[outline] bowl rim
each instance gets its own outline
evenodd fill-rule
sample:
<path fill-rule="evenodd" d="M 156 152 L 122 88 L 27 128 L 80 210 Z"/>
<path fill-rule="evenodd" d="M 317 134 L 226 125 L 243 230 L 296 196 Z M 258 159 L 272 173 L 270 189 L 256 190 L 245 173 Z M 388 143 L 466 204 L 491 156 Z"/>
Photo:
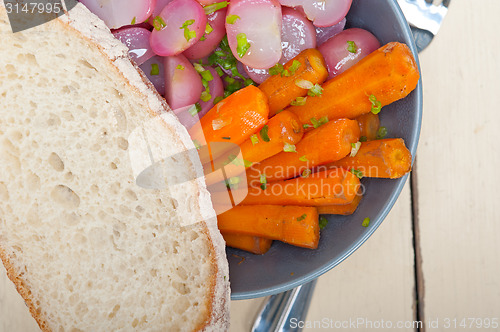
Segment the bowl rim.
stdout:
<path fill-rule="evenodd" d="M 276 294 L 287 291 L 291 289 L 312 281 L 337 266 L 358 249 L 361 245 L 365 243 L 385 219 L 399 197 L 402 190 L 408 179 L 410 172 L 400 179 L 395 189 L 391 194 L 388 202 L 382 210 L 378 218 L 374 222 L 372 227 L 368 228 L 361 238 L 350 245 L 341 256 L 316 269 L 312 270 L 307 274 L 301 277 L 274 287 L 260 290 L 232 293 L 231 300 L 243 300 L 257 298 Z M 405 40 L 411 41 L 408 45 L 415 58 L 420 75 L 420 79 L 414 92 L 416 96 L 417 103 L 416 107 L 417 111 L 416 124 L 415 122 L 416 129 L 411 135 L 409 140 L 411 144 L 407 146 L 412 156 L 412 166 L 415 160 L 415 156 L 420 136 L 422 120 L 423 106 L 423 97 L 422 78 L 420 64 L 417 50 L 412 33 L 403 13 L 396 0 L 388 0 L 389 4 L 393 10 L 397 13 L 396 18 L 399 25 L 403 28 L 402 32 Z"/>

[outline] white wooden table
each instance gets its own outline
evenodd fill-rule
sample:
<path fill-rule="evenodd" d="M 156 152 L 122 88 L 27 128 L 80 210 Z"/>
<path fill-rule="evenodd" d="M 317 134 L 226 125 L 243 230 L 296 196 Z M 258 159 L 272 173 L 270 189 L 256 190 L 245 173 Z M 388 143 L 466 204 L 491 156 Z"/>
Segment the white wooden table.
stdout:
<path fill-rule="evenodd" d="M 500 146 L 500 37 L 498 33 L 499 0 L 453 0 L 443 26 L 435 40 L 420 56 L 423 75 L 424 97 L 424 114 L 422 132 L 412 179 L 412 191 L 408 183 L 389 216 L 371 238 L 347 260 L 331 271 L 320 277 L 305 325 L 316 323 L 316 327 L 305 327 L 305 331 L 325 330 L 319 323 L 345 331 L 385 331 L 382 324 L 391 324 L 395 331 L 500 331 L 500 327 L 495 329 L 477 328 L 469 318 L 491 318 L 500 319 L 500 199 L 496 191 L 500 184 Z M 0 265 L 0 332 L 18 332 L 38 331 L 36 324 Z M 248 331 L 262 299 L 232 302 L 231 332 Z M 423 321 L 424 328 L 417 328 L 416 320 Z M 465 321 L 466 329 L 460 326 Z"/>

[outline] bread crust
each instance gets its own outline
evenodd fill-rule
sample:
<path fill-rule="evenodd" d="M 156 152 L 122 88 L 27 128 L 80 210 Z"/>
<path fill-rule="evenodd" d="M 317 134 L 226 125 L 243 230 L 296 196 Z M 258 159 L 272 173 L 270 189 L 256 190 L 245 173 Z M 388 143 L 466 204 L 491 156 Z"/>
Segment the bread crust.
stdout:
<path fill-rule="evenodd" d="M 129 56 L 126 46 L 112 36 L 110 31 L 100 19 L 89 11 L 86 7 L 79 3 L 70 12 L 47 24 L 57 24 L 68 31 L 68 35 L 75 34 L 84 39 L 93 47 L 97 49 L 108 59 L 110 64 L 123 78 L 130 88 L 145 96 L 150 107 L 148 111 L 151 117 L 167 113 L 173 121 L 165 122 L 165 126 L 170 128 L 187 150 L 195 148 L 185 128 L 180 124 L 163 97 L 160 96 L 152 84 Z M 207 259 L 211 262 L 212 274 L 209 293 L 211 297 L 206 304 L 209 315 L 195 330 L 200 331 L 221 331 L 229 329 L 229 305 L 230 295 L 228 263 L 225 254 L 225 244 L 217 226 L 215 215 L 203 177 L 201 162 L 192 158 L 193 173 L 198 175 L 196 182 L 198 189 L 197 209 L 201 212 L 204 222 L 200 222 L 203 226 L 203 231 L 209 239 L 210 255 Z M 42 331 L 51 331 L 46 318 L 36 304 L 27 282 L 23 277 L 23 272 L 17 269 L 11 258 L 4 248 L 0 247 L 0 258 L 7 271 L 7 275 L 14 284 L 18 292 L 23 298 L 31 314 L 35 319 Z M 0 0 L 0 15 L 5 17 L 6 13 L 3 0 Z"/>

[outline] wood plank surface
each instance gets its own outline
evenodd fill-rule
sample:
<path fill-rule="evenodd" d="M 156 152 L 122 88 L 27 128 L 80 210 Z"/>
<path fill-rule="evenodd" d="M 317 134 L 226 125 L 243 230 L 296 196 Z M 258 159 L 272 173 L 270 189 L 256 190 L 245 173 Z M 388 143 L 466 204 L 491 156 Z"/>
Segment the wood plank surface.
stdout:
<path fill-rule="evenodd" d="M 325 330 L 324 327 L 335 328 L 335 324 L 345 324 L 361 319 L 354 330 L 351 325 L 347 328 L 338 328 L 343 331 L 371 331 L 377 323 L 391 321 L 396 326 L 397 322 L 407 322 L 411 324 L 414 319 L 414 259 L 412 241 L 411 206 L 410 190 L 408 182 L 400 197 L 386 219 L 370 239 L 345 261 L 319 278 L 305 324 L 310 324 L 303 331 L 314 331 Z M 263 299 L 232 301 L 232 307 L 231 332 L 249 331 Z M 415 331 L 411 327 L 399 329 L 397 331 Z M 370 329 L 370 321 L 373 327 Z"/>
<path fill-rule="evenodd" d="M 420 244 L 422 260 L 423 287 L 420 298 L 423 315 L 428 323 L 439 320 L 439 330 L 445 330 L 444 319 L 450 319 L 452 328 L 446 330 L 475 331 L 492 330 L 469 325 L 468 319 L 466 328 L 455 327 L 452 319 L 457 319 L 459 324 L 463 318 L 500 318 L 500 219 L 498 191 L 500 180 L 498 169 L 500 165 L 500 111 L 499 107 L 500 87 L 500 39 L 498 29 L 498 16 L 500 12 L 500 0 L 471 1 L 467 0 L 453 0 L 443 26 L 435 40 L 420 56 L 423 72 L 424 102 L 424 118 L 417 158 L 418 224 L 420 232 Z"/>

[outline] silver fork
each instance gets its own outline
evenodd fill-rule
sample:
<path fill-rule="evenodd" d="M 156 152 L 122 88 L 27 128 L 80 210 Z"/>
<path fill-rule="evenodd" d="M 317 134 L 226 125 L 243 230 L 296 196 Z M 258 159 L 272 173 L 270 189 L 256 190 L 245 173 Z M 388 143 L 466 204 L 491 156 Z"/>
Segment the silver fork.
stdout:
<path fill-rule="evenodd" d="M 398 0 L 398 3 L 402 10 L 410 26 L 414 37 L 418 52 L 420 52 L 427 47 L 438 32 L 444 18 L 448 10 L 451 0 Z"/>

